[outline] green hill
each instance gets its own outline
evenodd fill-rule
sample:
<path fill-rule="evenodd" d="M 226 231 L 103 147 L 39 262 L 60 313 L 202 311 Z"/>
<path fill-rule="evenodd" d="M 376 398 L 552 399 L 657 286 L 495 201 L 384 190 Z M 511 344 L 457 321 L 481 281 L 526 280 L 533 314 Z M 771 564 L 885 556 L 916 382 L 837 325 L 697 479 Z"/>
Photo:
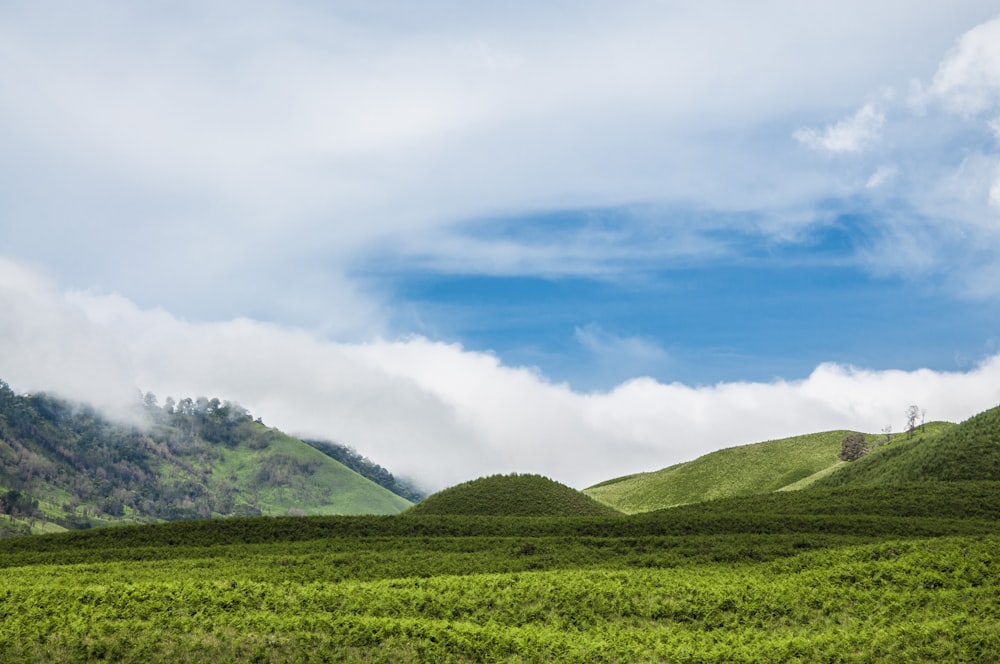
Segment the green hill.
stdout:
<path fill-rule="evenodd" d="M 896 484 L 911 482 L 976 480 L 1000 481 L 1000 406 L 979 414 L 963 422 L 940 431 L 935 435 L 909 437 L 904 434 L 897 436 L 894 442 L 874 449 L 868 454 L 816 482 L 816 486 L 838 486 Z"/>
<path fill-rule="evenodd" d="M 838 458 L 842 441 L 849 431 L 835 430 L 722 449 L 690 461 L 656 471 L 612 479 L 585 489 L 584 493 L 598 501 L 626 513 L 636 513 L 733 496 L 746 496 L 784 490 L 801 489 L 813 484 L 846 464 Z M 924 440 L 954 425 L 941 422 L 927 423 L 924 431 L 918 433 L 915 439 Z M 879 436 L 868 434 L 867 441 L 874 447 Z"/>
<path fill-rule="evenodd" d="M 240 406 L 215 399 L 185 399 L 159 407 L 151 395 L 135 408 L 130 424 L 109 420 L 94 409 L 43 394 L 18 395 L 0 381 L 0 512 L 8 516 L 0 526 L 0 535 L 83 528 L 99 525 L 230 516 L 293 514 L 393 514 L 408 508 L 411 503 L 369 480 L 315 448 L 256 421 Z"/>
<path fill-rule="evenodd" d="M 409 510 L 408 514 L 504 516 L 606 516 L 620 514 L 615 510 L 601 504 L 581 492 L 542 476 L 529 474 L 511 474 L 485 477 L 460 484 L 432 495 Z"/>

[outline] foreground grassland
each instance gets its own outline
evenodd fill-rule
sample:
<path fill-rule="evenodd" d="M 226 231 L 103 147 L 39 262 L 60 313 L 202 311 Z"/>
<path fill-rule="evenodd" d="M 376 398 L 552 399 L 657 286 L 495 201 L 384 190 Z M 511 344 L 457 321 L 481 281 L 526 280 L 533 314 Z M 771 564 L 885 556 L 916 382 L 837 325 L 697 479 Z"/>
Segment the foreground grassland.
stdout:
<path fill-rule="evenodd" d="M 436 516 L 267 518 L 177 523 L 0 541 L 0 661 L 512 661 L 535 662 L 995 661 L 1000 647 L 1000 483 L 980 482 L 773 494 L 745 501 L 736 499 L 630 517 L 563 518 Z"/>

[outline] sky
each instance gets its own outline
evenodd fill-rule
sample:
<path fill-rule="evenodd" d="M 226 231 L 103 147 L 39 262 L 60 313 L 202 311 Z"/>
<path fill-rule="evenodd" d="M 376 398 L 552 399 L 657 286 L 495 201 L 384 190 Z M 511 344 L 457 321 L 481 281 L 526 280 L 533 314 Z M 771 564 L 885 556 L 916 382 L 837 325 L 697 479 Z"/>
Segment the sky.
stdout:
<path fill-rule="evenodd" d="M 113 409 L 143 394 L 231 399 L 285 432 L 339 441 L 430 491 L 493 472 L 537 472 L 579 488 L 620 475 L 662 468 L 725 447 L 827 429 L 902 430 L 910 403 L 926 409 L 928 419 L 959 421 L 1000 403 L 1000 17 L 996 2 L 643 1 L 639 0 L 472 4 L 441 0 L 410 2 L 9 2 L 0 3 L 0 378 L 19 391 L 43 390 Z"/>

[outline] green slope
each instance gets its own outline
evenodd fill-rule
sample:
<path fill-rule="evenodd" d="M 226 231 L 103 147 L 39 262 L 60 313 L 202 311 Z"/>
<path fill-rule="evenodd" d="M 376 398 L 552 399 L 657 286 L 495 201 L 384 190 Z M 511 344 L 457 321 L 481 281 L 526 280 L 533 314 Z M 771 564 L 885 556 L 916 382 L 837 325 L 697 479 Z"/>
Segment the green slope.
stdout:
<path fill-rule="evenodd" d="M 410 507 L 410 502 L 367 479 L 311 446 L 297 439 L 255 423 L 269 439 L 265 449 L 254 449 L 247 446 L 217 449 L 218 457 L 209 462 L 207 485 L 215 490 L 227 483 L 232 485 L 236 503 L 259 509 L 262 515 L 279 515 L 293 511 L 308 515 L 337 514 L 394 514 Z"/>
<path fill-rule="evenodd" d="M 870 453 L 817 481 L 816 486 L 838 486 L 896 484 L 911 482 L 976 480 L 1000 481 L 1000 406 L 979 414 L 959 424 L 936 431 L 937 435 L 930 435 L 932 428 L 928 424 L 928 435 L 910 438 L 905 435 L 898 435 L 893 443 L 873 449 Z"/>
<path fill-rule="evenodd" d="M 485 477 L 460 484 L 432 495 L 412 508 L 407 514 L 430 515 L 531 516 L 607 516 L 619 514 L 616 510 L 601 504 L 577 490 L 539 475 L 525 474 L 511 474 Z"/>
<path fill-rule="evenodd" d="M 849 431 L 835 430 L 734 447 L 716 451 L 693 460 L 656 471 L 609 480 L 585 489 L 584 493 L 601 502 L 626 513 L 636 513 L 733 496 L 744 496 L 775 491 L 805 488 L 845 464 L 838 457 L 842 441 Z M 948 427 L 949 423 L 928 423 L 920 438 L 929 437 Z M 867 435 L 868 442 L 874 447 L 879 436 Z"/>

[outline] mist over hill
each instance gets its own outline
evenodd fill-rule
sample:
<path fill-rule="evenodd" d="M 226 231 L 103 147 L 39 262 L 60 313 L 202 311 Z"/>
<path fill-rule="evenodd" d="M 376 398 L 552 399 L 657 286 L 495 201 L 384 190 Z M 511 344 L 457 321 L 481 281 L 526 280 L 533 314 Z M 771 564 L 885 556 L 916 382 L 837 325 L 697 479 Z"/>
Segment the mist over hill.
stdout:
<path fill-rule="evenodd" d="M 88 405 L 70 402 L 47 394 L 17 394 L 0 381 L 0 510 L 10 517 L 7 528 L 21 531 L 87 527 L 112 523 L 281 514 L 392 514 L 407 508 L 421 493 L 359 454 L 334 443 L 310 445 L 267 426 L 238 404 L 213 398 L 168 399 L 161 407 L 152 393 L 136 403 L 126 420 L 113 420 Z M 405 492 L 410 499 L 392 491 Z"/>

